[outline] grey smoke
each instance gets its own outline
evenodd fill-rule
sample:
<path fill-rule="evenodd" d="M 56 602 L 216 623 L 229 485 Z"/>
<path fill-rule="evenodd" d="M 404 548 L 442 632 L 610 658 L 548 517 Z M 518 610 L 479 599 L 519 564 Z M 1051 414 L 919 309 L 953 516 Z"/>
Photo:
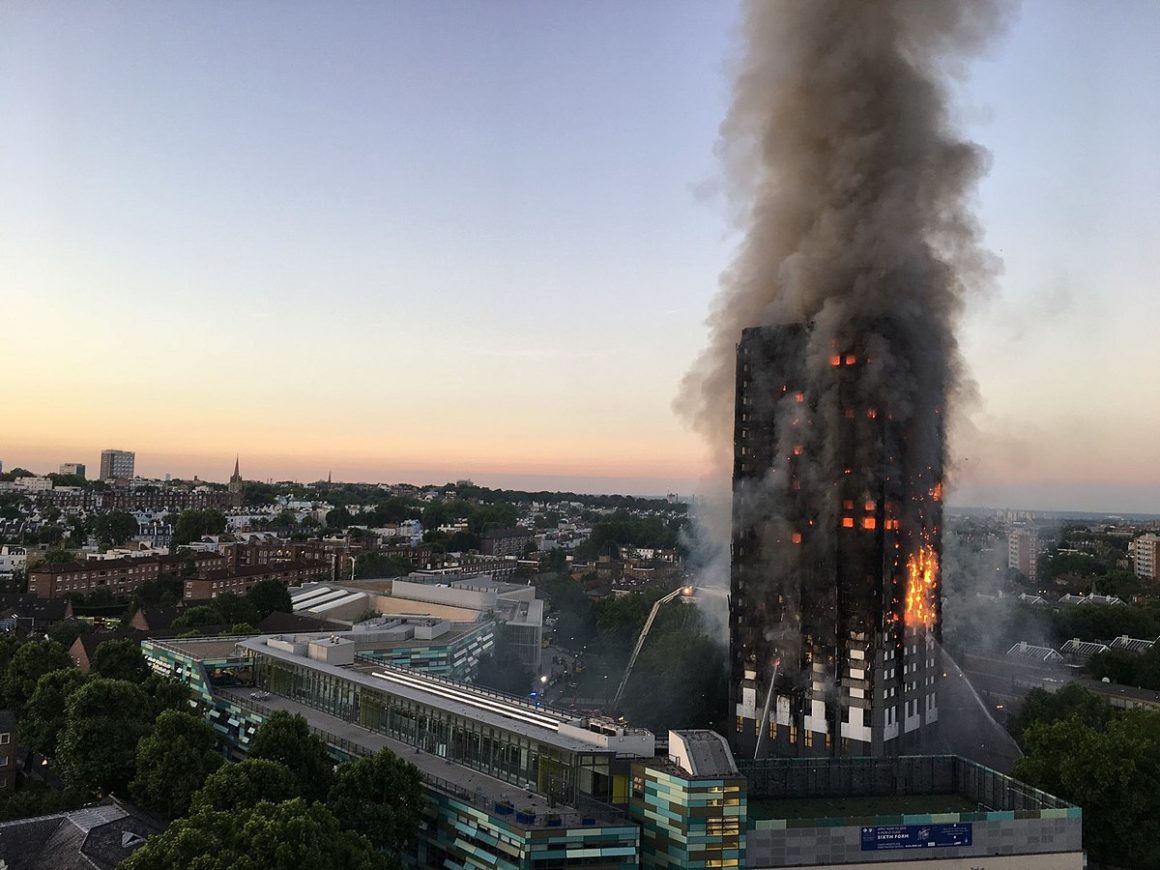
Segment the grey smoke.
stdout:
<path fill-rule="evenodd" d="M 744 326 L 814 321 L 813 344 L 819 358 L 828 355 L 831 337 L 849 338 L 854 330 L 890 358 L 880 371 L 883 389 L 895 389 L 898 408 L 939 405 L 960 381 L 954 329 L 966 296 L 991 278 L 996 261 L 979 246 L 979 229 L 969 210 L 970 191 L 987 166 L 986 153 L 956 133 L 948 99 L 949 82 L 997 28 L 1000 6 L 989 0 L 884 0 L 870 3 L 845 0 L 750 0 L 744 3 L 742 53 L 737 64 L 732 103 L 722 127 L 719 148 L 744 231 L 738 255 L 723 277 L 708 323 L 711 340 L 684 380 L 677 406 L 710 441 L 724 467 L 731 447 L 735 347 Z"/>
<path fill-rule="evenodd" d="M 953 82 L 1000 26 L 1005 7 L 992 0 L 882 0 L 870 3 L 847 0 L 747 0 L 743 5 L 741 52 L 736 65 L 731 107 L 721 127 L 719 149 L 743 235 L 735 260 L 724 274 L 708 320 L 709 342 L 684 379 L 676 406 L 707 439 L 722 477 L 731 460 L 736 346 L 744 327 L 800 322 L 813 324 L 806 354 L 815 396 L 827 390 L 826 365 L 835 347 L 857 346 L 874 360 L 862 373 L 858 395 L 905 433 L 903 454 L 890 471 L 920 487 L 942 480 L 946 466 L 944 438 L 948 405 L 962 395 L 964 380 L 954 331 L 967 298 L 992 280 L 998 263 L 980 244 L 980 229 L 970 210 L 973 187 L 987 167 L 988 155 L 957 132 L 950 99 Z M 832 445 L 821 445 L 813 458 L 819 480 L 834 480 Z M 780 489 L 777 481 L 769 481 L 766 496 Z M 717 568 L 712 580 L 728 582 Z"/>

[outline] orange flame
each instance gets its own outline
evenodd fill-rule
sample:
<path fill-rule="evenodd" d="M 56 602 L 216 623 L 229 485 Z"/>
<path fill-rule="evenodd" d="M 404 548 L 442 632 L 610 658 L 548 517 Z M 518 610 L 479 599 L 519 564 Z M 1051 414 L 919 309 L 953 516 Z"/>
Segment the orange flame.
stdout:
<path fill-rule="evenodd" d="M 939 571 L 938 558 L 932 545 L 925 544 L 916 552 L 911 554 L 907 560 L 907 579 L 905 621 L 906 626 L 931 626 L 935 619 L 934 603 Z"/>

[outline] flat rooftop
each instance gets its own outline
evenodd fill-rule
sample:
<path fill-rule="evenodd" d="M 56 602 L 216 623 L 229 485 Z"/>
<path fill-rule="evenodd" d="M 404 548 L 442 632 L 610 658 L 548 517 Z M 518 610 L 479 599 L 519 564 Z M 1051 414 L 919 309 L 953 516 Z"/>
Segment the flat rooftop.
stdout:
<path fill-rule="evenodd" d="M 384 665 L 365 672 L 348 667 L 332 665 L 271 647 L 266 642 L 271 635 L 236 639 L 237 646 L 258 655 L 333 676 L 385 694 L 402 698 L 572 752 L 601 753 L 614 751 L 601 749 L 598 745 L 560 733 L 551 725 L 536 721 L 551 720 L 581 727 L 581 718 L 574 713 L 532 704 L 525 700 L 426 675 L 412 670 Z"/>
<path fill-rule="evenodd" d="M 510 801 L 517 810 L 534 812 L 541 819 L 549 813 L 561 814 L 564 826 L 579 827 L 582 813 L 576 808 L 549 801 L 545 796 L 423 751 L 382 734 L 271 693 L 259 704 L 249 698 L 250 687 L 218 688 L 215 693 L 228 698 L 244 709 L 248 708 L 266 716 L 271 710 L 282 710 L 303 716 L 313 729 L 340 739 L 371 754 L 385 748 L 418 768 L 428 782 L 438 789 L 443 784 L 470 795 L 471 801 L 490 810 L 493 803 Z M 514 815 L 508 820 L 516 825 Z"/>
<path fill-rule="evenodd" d="M 236 636 L 226 638 L 216 637 L 157 640 L 153 638 L 146 638 L 150 643 L 162 648 L 169 648 L 182 653 L 198 661 L 238 657 L 236 648 L 239 642 L 252 636 Z"/>

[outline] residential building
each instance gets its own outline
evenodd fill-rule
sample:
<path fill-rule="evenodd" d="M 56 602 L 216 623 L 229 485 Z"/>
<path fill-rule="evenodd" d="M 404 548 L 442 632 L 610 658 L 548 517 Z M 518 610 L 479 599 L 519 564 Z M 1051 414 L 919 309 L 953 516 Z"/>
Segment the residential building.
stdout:
<path fill-rule="evenodd" d="M 225 566 L 225 560 L 219 555 L 207 553 L 186 553 L 182 554 L 83 562 L 72 562 L 41 565 L 29 572 L 29 591 L 39 598 L 52 599 L 69 595 L 84 595 L 100 589 L 106 590 L 116 597 L 128 596 L 144 583 L 155 580 L 164 575 L 178 575 L 191 563 L 195 572 L 203 572 Z"/>
<path fill-rule="evenodd" d="M 1160 536 L 1155 533 L 1147 533 L 1134 539 L 1131 543 L 1131 553 L 1135 575 L 1142 580 L 1150 582 L 1160 580 Z"/>
<path fill-rule="evenodd" d="M 1038 532 L 1036 527 L 1032 525 L 1013 528 L 1008 537 L 1008 567 L 1018 572 L 1033 582 L 1037 579 L 1038 543 Z"/>
<path fill-rule="evenodd" d="M 737 349 L 734 437 L 732 552 L 730 587 L 730 742 L 739 758 L 761 756 L 881 755 L 917 751 L 938 722 L 938 641 L 940 629 L 941 423 L 937 407 L 914 408 L 906 424 L 868 404 L 863 384 L 872 377 L 867 356 L 855 346 L 835 348 L 829 358 L 816 359 L 809 325 L 792 324 L 744 330 Z M 928 449 L 920 456 L 911 448 L 917 427 Z"/>
<path fill-rule="evenodd" d="M 111 870 L 121 864 L 152 836 L 164 830 L 164 822 L 124 801 L 110 795 L 97 803 L 72 811 L 13 820 L 0 823 L 0 866 L 21 870 Z"/>
<path fill-rule="evenodd" d="M 0 550 L 0 575 L 10 576 L 15 573 L 24 571 L 27 565 L 27 548 L 16 545 L 1 545 Z"/>
<path fill-rule="evenodd" d="M 329 574 L 330 566 L 325 562 L 309 560 L 297 560 L 264 566 L 258 565 L 239 568 L 217 567 L 206 570 L 199 570 L 196 575 L 185 579 L 183 597 L 185 601 L 208 601 L 226 592 L 244 594 L 258 583 L 269 580 L 275 580 L 289 587 L 324 578 Z"/>
<path fill-rule="evenodd" d="M 527 546 L 535 542 L 535 534 L 534 530 L 522 527 L 485 530 L 481 537 L 481 553 L 488 556 L 521 556 Z"/>
<path fill-rule="evenodd" d="M 14 482 L 16 489 L 28 492 L 40 493 L 53 489 L 53 484 L 52 479 L 46 476 L 27 476 L 17 478 Z"/>
<path fill-rule="evenodd" d="M 63 475 L 72 475 L 84 479 L 86 475 L 86 465 L 82 463 L 69 462 L 71 463 L 62 463 L 59 467 L 59 473 Z"/>
<path fill-rule="evenodd" d="M 122 479 L 129 480 L 134 477 L 135 452 L 112 449 L 105 449 L 101 454 L 99 479 L 104 480 Z"/>

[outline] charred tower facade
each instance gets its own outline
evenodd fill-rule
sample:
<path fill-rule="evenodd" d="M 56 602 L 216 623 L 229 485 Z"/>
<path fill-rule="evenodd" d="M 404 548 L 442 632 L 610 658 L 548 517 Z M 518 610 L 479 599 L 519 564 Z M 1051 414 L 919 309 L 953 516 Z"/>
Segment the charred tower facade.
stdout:
<path fill-rule="evenodd" d="M 825 336 L 810 323 L 745 329 L 737 347 L 730 614 L 730 683 L 731 743 L 744 758 L 771 755 L 893 755 L 930 745 L 938 715 L 940 597 L 938 580 L 943 426 L 939 403 L 899 406 L 883 382 L 900 376 L 896 365 L 876 356 L 875 329 Z"/>

